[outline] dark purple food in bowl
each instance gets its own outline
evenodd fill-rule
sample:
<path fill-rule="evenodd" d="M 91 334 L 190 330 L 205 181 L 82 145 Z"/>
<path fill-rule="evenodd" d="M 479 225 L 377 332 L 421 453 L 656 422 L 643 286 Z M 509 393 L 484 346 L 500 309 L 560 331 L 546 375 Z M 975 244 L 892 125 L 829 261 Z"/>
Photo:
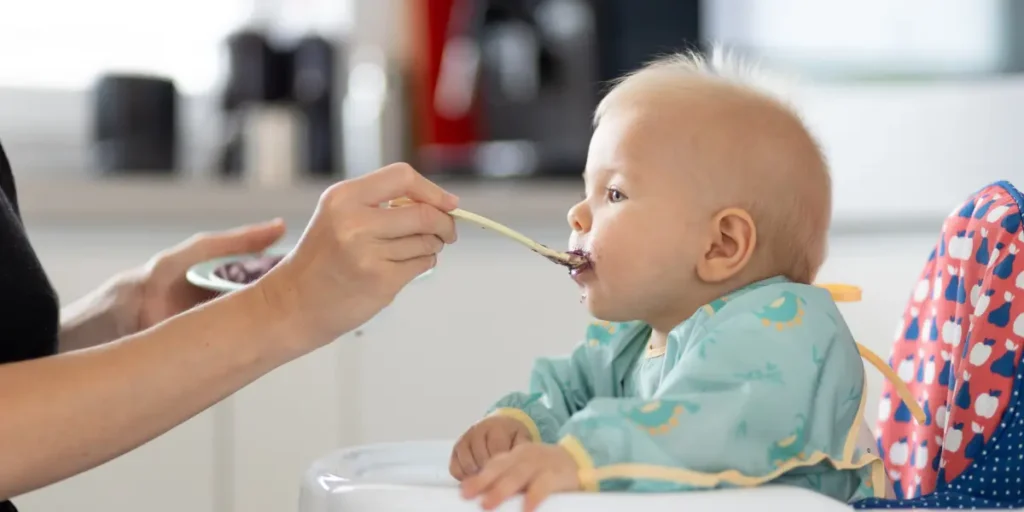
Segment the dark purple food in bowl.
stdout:
<path fill-rule="evenodd" d="M 257 280 L 267 273 L 283 259 L 283 256 L 275 255 L 267 255 L 249 259 L 231 262 L 221 266 L 214 271 L 214 275 L 219 278 L 235 283 L 242 284 L 249 284 Z"/>

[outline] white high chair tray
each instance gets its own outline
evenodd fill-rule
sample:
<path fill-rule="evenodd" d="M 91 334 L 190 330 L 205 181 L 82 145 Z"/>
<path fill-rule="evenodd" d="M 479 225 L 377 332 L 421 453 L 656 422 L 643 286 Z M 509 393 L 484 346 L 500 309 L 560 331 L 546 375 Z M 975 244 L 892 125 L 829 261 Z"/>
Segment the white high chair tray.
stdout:
<path fill-rule="evenodd" d="M 300 512 L 379 512 L 402 511 L 473 512 L 482 510 L 477 501 L 466 501 L 459 495 L 457 482 L 448 474 L 448 463 L 453 441 L 428 441 L 367 445 L 339 451 L 317 460 L 305 474 L 300 501 Z M 551 496 L 540 508 L 540 512 L 587 512 L 641 510 L 645 512 L 712 511 L 804 511 L 822 512 L 851 510 L 851 506 L 800 488 L 784 486 L 767 486 L 760 488 L 665 494 L 631 493 L 576 493 Z M 500 506 L 499 512 L 522 511 L 521 498 L 517 497 Z"/>

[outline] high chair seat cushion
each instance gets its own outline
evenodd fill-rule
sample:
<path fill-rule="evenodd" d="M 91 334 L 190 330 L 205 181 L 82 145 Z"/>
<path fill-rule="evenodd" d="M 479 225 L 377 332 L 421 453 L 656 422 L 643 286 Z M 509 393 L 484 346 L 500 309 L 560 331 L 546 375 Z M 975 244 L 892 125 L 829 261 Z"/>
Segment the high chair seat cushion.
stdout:
<path fill-rule="evenodd" d="M 888 361 L 924 408 L 927 417 L 924 424 L 917 424 L 886 381 L 879 409 L 878 444 L 898 500 L 870 499 L 857 503 L 856 508 L 1024 508 L 1024 403 L 1021 398 L 1024 369 L 1020 363 L 1024 338 L 1024 266 L 1017 256 L 1024 244 L 1024 198 L 1010 183 L 1000 182 L 986 187 L 970 197 L 951 214 L 911 296 Z"/>

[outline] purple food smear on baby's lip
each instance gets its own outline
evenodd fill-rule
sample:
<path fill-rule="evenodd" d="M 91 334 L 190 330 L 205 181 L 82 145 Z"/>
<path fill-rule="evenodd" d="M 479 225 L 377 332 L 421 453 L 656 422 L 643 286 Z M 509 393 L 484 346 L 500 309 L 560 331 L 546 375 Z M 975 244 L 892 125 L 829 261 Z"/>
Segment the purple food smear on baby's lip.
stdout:
<path fill-rule="evenodd" d="M 570 257 L 570 261 L 549 255 L 543 255 L 550 261 L 568 268 L 571 273 L 577 269 L 590 267 L 589 253 L 580 249 L 576 249 L 565 253 L 577 257 L 576 259 L 582 258 L 583 262 L 575 261 Z M 539 244 L 546 249 L 550 249 L 550 248 L 542 244 Z M 539 251 L 534 250 L 539 254 L 544 254 Z"/>
<path fill-rule="evenodd" d="M 567 265 L 569 268 L 569 272 L 571 276 L 577 276 L 579 273 L 592 267 L 592 261 L 589 252 L 581 249 L 573 249 L 567 253 L 569 254 L 583 259 L 583 263 L 574 265 Z"/>

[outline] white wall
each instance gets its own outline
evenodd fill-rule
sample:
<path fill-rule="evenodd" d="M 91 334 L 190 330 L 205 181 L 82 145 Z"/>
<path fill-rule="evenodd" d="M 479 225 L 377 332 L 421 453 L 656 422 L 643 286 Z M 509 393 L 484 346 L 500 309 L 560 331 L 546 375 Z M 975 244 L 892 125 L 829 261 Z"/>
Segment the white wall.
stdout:
<path fill-rule="evenodd" d="M 753 51 L 773 63 L 830 75 L 906 75 L 948 73 L 989 73 L 1001 69 L 1009 55 L 1005 50 L 1011 26 L 1005 19 L 1011 0 L 859 0 L 855 2 L 824 2 L 813 0 L 711 0 L 703 2 L 707 38 L 730 46 Z"/>

